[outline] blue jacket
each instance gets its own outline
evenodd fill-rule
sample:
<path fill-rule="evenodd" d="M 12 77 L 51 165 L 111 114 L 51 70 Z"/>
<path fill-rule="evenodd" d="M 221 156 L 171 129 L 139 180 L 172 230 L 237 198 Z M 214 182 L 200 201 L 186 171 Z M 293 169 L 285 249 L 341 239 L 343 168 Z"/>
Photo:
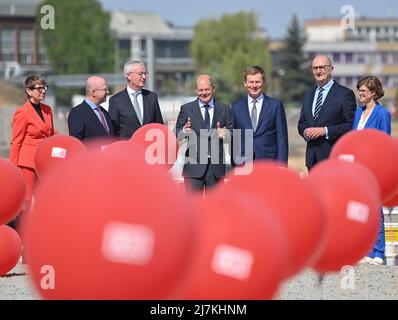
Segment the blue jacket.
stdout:
<path fill-rule="evenodd" d="M 380 130 L 390 135 L 391 133 L 391 116 L 389 112 L 381 105 L 377 103 L 372 112 L 366 123 L 364 128 L 371 128 Z M 365 106 L 361 106 L 356 109 L 354 120 L 353 129 L 356 130 L 359 122 L 364 111 L 366 107 Z"/>
<path fill-rule="evenodd" d="M 259 114 L 257 127 L 253 135 L 253 153 L 254 159 L 264 159 L 275 160 L 286 163 L 288 162 L 288 137 L 287 124 L 285 112 L 282 102 L 264 94 L 263 102 L 260 114 Z M 253 129 L 249 110 L 247 96 L 245 97 L 231 106 L 234 123 L 234 129 L 238 129 L 242 130 L 241 135 L 241 146 L 240 155 L 251 154 L 250 150 L 244 150 L 245 129 Z"/>

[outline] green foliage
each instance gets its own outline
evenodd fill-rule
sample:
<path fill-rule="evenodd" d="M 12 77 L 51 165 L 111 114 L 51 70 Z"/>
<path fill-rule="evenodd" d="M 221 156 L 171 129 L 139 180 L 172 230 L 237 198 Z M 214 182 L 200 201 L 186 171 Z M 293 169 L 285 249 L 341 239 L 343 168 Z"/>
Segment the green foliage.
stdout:
<path fill-rule="evenodd" d="M 198 74 L 209 74 L 216 80 L 216 97 L 226 103 L 230 103 L 245 92 L 243 85 L 243 73 L 245 68 L 251 65 L 261 65 L 269 74 L 270 66 L 270 58 L 267 41 L 260 35 L 255 14 L 251 12 L 237 12 L 239 13 L 228 15 L 224 15 L 219 19 L 210 19 L 202 20 L 194 27 L 194 36 L 191 45 L 191 52 Z"/>
<path fill-rule="evenodd" d="M 114 65 L 114 40 L 109 29 L 110 21 L 110 16 L 108 12 L 103 11 L 101 4 L 95 0 L 44 0 L 41 5 L 50 5 L 54 7 L 55 11 L 55 30 L 50 29 L 44 30 L 40 29 L 40 22 L 43 15 L 38 11 L 37 18 L 38 27 L 42 34 L 45 47 L 53 68 L 53 71 L 57 74 L 89 74 L 107 72 L 113 71 Z"/>
<path fill-rule="evenodd" d="M 286 102 L 300 102 L 303 98 L 304 92 L 313 85 L 313 78 L 310 70 L 311 62 L 304 57 L 303 50 L 306 40 L 304 33 L 301 29 L 296 14 L 293 17 L 286 36 L 283 41 L 284 45 L 280 52 L 280 67 L 284 72 L 281 78 L 281 98 Z"/>

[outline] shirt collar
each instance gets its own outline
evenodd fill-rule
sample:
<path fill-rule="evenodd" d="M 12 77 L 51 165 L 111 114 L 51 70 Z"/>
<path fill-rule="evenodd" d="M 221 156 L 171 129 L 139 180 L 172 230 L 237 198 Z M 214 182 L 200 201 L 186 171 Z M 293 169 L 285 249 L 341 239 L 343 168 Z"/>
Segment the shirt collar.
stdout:
<path fill-rule="evenodd" d="M 132 94 L 137 92 L 142 94 L 141 89 L 137 91 L 134 90 L 128 86 L 127 87 L 127 91 L 129 95 L 133 95 Z"/>
<path fill-rule="evenodd" d="M 332 86 L 334 82 L 334 81 L 332 78 L 326 85 L 322 87 L 324 90 L 329 90 Z M 317 89 L 319 92 L 319 87 L 320 89 L 319 85 Z"/>
<path fill-rule="evenodd" d="M 249 94 L 248 96 L 248 100 L 249 104 L 253 104 L 253 101 L 256 100 L 257 102 L 261 102 L 263 100 L 264 96 L 264 94 L 262 93 L 255 99 L 253 99 Z"/>
<path fill-rule="evenodd" d="M 87 98 L 86 97 L 84 101 L 94 110 L 98 107 L 97 105 Z"/>
<path fill-rule="evenodd" d="M 214 98 L 212 98 L 210 102 L 207 104 L 209 107 L 210 108 L 214 108 Z M 200 108 L 204 107 L 206 104 L 199 99 L 198 98 Z"/>

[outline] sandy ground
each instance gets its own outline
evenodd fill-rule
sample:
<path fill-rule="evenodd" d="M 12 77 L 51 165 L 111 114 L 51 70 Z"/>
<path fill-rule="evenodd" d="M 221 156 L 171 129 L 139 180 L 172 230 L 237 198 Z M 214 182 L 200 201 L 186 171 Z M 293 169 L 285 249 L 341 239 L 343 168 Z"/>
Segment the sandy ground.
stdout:
<path fill-rule="evenodd" d="M 326 274 L 321 282 L 319 279 L 319 275 L 315 272 L 309 269 L 304 271 L 296 277 L 286 281 L 281 286 L 278 294 L 274 299 L 281 300 L 398 300 L 398 266 L 358 265 L 341 273 L 334 273 Z M 0 277 L 0 300 L 33 300 L 40 299 L 39 295 L 36 293 L 23 265 L 19 264 L 5 277 Z"/>

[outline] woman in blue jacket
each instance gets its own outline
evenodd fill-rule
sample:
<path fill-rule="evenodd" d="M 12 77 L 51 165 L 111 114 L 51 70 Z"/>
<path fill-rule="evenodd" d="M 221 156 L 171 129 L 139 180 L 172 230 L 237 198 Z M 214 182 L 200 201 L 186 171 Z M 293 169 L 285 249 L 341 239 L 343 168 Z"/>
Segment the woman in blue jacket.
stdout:
<path fill-rule="evenodd" d="M 384 91 L 381 82 L 377 77 L 371 76 L 366 76 L 358 81 L 357 87 L 359 95 L 359 99 L 361 106 L 356 110 L 353 127 L 354 130 L 360 130 L 370 128 L 380 130 L 390 135 L 391 133 L 391 115 L 382 105 L 378 103 L 379 99 L 384 96 Z M 380 210 L 380 228 L 377 240 L 373 248 L 369 253 L 368 256 L 360 261 L 363 262 L 373 264 L 384 264 L 385 248 L 385 240 L 384 217 L 382 209 Z"/>

